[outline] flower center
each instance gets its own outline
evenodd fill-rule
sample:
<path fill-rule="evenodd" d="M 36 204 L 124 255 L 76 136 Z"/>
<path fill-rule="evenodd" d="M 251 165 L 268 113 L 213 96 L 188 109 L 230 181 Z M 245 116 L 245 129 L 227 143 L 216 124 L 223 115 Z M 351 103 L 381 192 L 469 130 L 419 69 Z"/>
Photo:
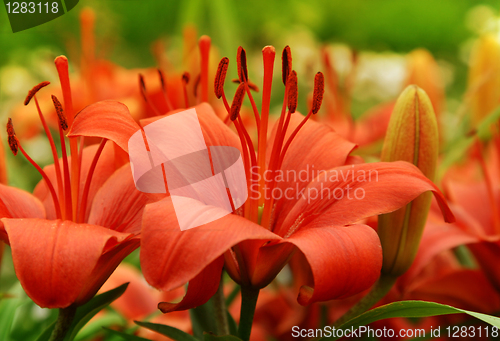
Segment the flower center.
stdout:
<path fill-rule="evenodd" d="M 225 56 L 220 62 L 215 79 L 214 88 L 217 99 L 222 97 L 228 115 L 224 122 L 232 121 L 238 134 L 241 143 L 247 183 L 249 198 L 243 207 L 242 213 L 246 218 L 271 230 L 273 229 L 272 215 L 275 204 L 272 194 L 273 190 L 277 185 L 276 181 L 277 173 L 282 167 L 285 156 L 296 135 L 311 116 L 319 111 L 323 99 L 324 87 L 324 78 L 322 73 L 318 72 L 315 77 L 312 107 L 308 114 L 286 139 L 292 113 L 296 112 L 298 95 L 297 74 L 292 68 L 292 58 L 290 49 L 287 45 L 282 52 L 282 77 L 285 90 L 282 108 L 270 154 L 270 160 L 266 164 L 267 136 L 275 50 L 273 46 L 266 46 L 262 51 L 263 55 L 264 73 L 261 111 L 258 110 L 250 90 L 258 91 L 255 85 L 249 80 L 246 53 L 242 47 L 238 47 L 237 56 L 238 79 L 234 80 L 239 84 L 230 107 L 228 103 L 224 91 L 224 83 L 228 67 L 229 59 Z M 240 116 L 240 111 L 246 93 L 248 97 L 254 114 L 258 135 L 257 151 Z"/>
<path fill-rule="evenodd" d="M 60 164 L 57 150 L 52 136 L 38 102 L 36 94 L 41 89 L 51 83 L 43 82 L 37 85 L 30 90 L 24 102 L 27 106 L 33 98 L 41 121 L 41 122 L 48 139 L 53 157 L 57 186 L 57 193 L 50 179 L 42 169 L 25 151 L 15 133 L 12 120 L 8 118 L 7 129 L 9 145 L 15 156 L 19 150 L 37 170 L 45 181 L 53 200 L 57 219 L 69 220 L 81 223 L 84 222 L 88 196 L 91 182 L 97 163 L 105 144 L 106 140 L 102 141 L 95 155 L 89 170 L 80 202 L 78 202 L 82 157 L 84 138 L 80 136 L 79 147 L 77 138 L 69 138 L 71 156 L 71 166 L 69 162 L 66 146 L 65 132 L 72 123 L 74 117 L 72 105 L 71 90 L 69 81 L 68 64 L 66 57 L 60 55 L 55 61 L 61 84 L 65 106 L 66 115 L 61 104 L 56 96 L 52 95 L 52 99 L 58 118 L 58 128 L 61 147 L 62 171 Z"/>

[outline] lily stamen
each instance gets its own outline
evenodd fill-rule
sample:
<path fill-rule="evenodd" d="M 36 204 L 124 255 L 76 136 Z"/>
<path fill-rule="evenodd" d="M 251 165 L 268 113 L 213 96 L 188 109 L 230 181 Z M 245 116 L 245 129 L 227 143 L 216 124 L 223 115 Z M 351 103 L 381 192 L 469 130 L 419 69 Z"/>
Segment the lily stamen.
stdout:
<path fill-rule="evenodd" d="M 141 93 L 142 96 L 144 100 L 153 111 L 154 111 L 155 115 L 159 116 L 160 114 L 159 110 L 153 104 L 147 92 L 145 83 L 144 78 L 142 74 L 139 74 L 139 86 Z"/>
<path fill-rule="evenodd" d="M 184 72 L 182 76 L 182 81 L 184 96 L 185 103 L 185 107 L 186 109 L 189 108 L 189 103 L 187 87 L 188 84 L 190 79 L 190 75 L 189 72 Z"/>
<path fill-rule="evenodd" d="M 245 84 L 245 89 L 249 98 L 255 118 L 257 127 L 259 132 L 260 122 L 260 115 L 255 102 L 251 93 L 248 83 L 248 73 L 247 66 L 246 51 L 240 46 L 237 52 L 237 66 L 240 84 Z"/>
<path fill-rule="evenodd" d="M 47 175 L 42 169 L 26 152 L 22 147 L 19 141 L 16 136 L 11 118 L 8 119 L 7 128 L 8 140 L 9 146 L 14 155 L 16 156 L 19 150 L 23 154 L 28 161 L 34 166 L 43 178 L 47 184 L 49 190 L 51 194 L 53 200 L 57 218 L 60 219 L 62 218 L 60 204 L 54 188 L 50 180 Z"/>
<path fill-rule="evenodd" d="M 324 93 L 324 77 L 322 73 L 318 72 L 315 77 L 314 90 L 313 95 L 312 108 L 308 114 L 296 128 L 290 136 L 287 141 L 280 156 L 279 164 L 278 169 L 281 169 L 282 164 L 287 151 L 294 138 L 310 117 L 318 112 L 322 104 L 323 97 Z"/>
<path fill-rule="evenodd" d="M 227 57 L 223 57 L 219 63 L 214 83 L 214 91 L 218 100 L 222 97 L 224 105 L 228 113 L 228 115 L 224 121 L 225 123 L 229 122 L 230 114 L 230 108 L 225 95 L 224 88 L 225 79 L 227 74 L 229 60 Z"/>
<path fill-rule="evenodd" d="M 88 197 L 90 189 L 91 181 L 100 156 L 105 146 L 107 139 L 103 139 L 100 144 L 94 156 L 93 160 L 89 169 L 83 191 L 77 223 L 84 223 L 85 219 L 87 205 Z"/>
<path fill-rule="evenodd" d="M 62 175 L 60 167 L 58 160 L 58 156 L 56 147 L 51 133 L 50 132 L 43 114 L 40 108 L 38 101 L 36 97 L 36 93 L 42 88 L 50 84 L 48 81 L 44 81 L 35 86 L 29 91 L 27 96 L 24 102 L 24 105 L 28 105 L 33 97 L 34 99 L 39 116 L 41 122 L 47 137 L 48 138 L 55 167 L 59 196 L 61 199 L 63 196 L 63 188 Z M 64 206 L 63 208 L 63 215 L 65 215 Z"/>
<path fill-rule="evenodd" d="M 163 96 L 165 100 L 167 106 L 167 110 L 169 111 L 173 110 L 173 107 L 167 94 L 167 88 L 163 73 L 160 68 L 157 69 L 159 75 L 162 91 Z"/>

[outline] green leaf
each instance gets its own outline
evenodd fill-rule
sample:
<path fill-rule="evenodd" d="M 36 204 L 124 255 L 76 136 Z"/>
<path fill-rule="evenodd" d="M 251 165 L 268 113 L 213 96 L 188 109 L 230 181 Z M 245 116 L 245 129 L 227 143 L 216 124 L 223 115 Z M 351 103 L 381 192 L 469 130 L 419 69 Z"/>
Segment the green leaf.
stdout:
<path fill-rule="evenodd" d="M 104 293 L 96 296 L 88 302 L 77 309 L 75 317 L 71 326 L 64 340 L 67 341 L 73 341 L 77 334 L 89 320 L 93 317 L 100 311 L 106 307 L 112 302 L 121 296 L 125 291 L 127 289 L 128 283 L 125 284 Z"/>
<path fill-rule="evenodd" d="M 147 322 L 133 321 L 138 325 L 156 332 L 171 338 L 172 339 L 178 341 L 198 341 L 195 337 L 179 329 L 170 326 L 159 324 Z"/>
<path fill-rule="evenodd" d="M 232 304 L 234 300 L 240 292 L 241 288 L 239 285 L 236 285 L 235 287 L 227 297 L 226 299 L 226 303 L 225 303 L 227 307 L 228 307 Z"/>
<path fill-rule="evenodd" d="M 9 291 L 10 297 L 4 296 L 0 302 L 0 316 L 3 316 L 0 319 L 0 340 L 10 340 L 10 334 L 16 310 L 22 305 L 29 302 L 29 299 L 25 295 L 20 283 L 19 283 L 12 288 L 12 292 Z"/>
<path fill-rule="evenodd" d="M 151 340 L 134 335 L 129 334 L 118 331 L 105 327 L 103 327 L 104 330 L 109 333 L 120 337 L 125 340 L 130 341 L 151 341 Z"/>
<path fill-rule="evenodd" d="M 82 328 L 79 332 L 75 338 L 75 341 L 84 340 L 88 340 L 95 339 L 97 335 L 102 335 L 103 328 L 115 325 L 126 325 L 126 320 L 121 315 L 114 311 L 108 311 L 105 315 L 96 320 L 89 323 Z"/>
<path fill-rule="evenodd" d="M 37 341 L 47 341 L 49 340 L 53 329 L 54 329 L 56 322 L 55 320 L 54 322 L 49 325 L 36 340 Z"/>
<path fill-rule="evenodd" d="M 235 336 L 231 335 L 218 336 L 211 333 L 205 333 L 204 336 L 204 341 L 242 341 L 241 339 Z"/>
<path fill-rule="evenodd" d="M 500 328 L 500 318 L 480 313 L 460 309 L 447 305 L 440 304 L 432 302 L 420 301 L 401 301 L 388 304 L 368 311 L 345 323 L 336 329 L 349 330 L 356 329 L 361 326 L 365 326 L 373 322 L 389 318 L 400 317 L 413 318 L 433 316 L 463 313 L 470 315 L 489 324 Z M 336 340 L 340 338 L 333 336 L 329 337 L 325 337 L 319 340 L 331 339 Z"/>
<path fill-rule="evenodd" d="M 227 311 L 227 316 L 229 328 L 229 331 L 231 335 L 238 335 L 238 333 L 237 329 L 238 329 L 237 325 L 234 319 L 230 313 L 228 312 Z"/>
<path fill-rule="evenodd" d="M 189 310 L 191 320 L 193 329 L 193 333 L 195 337 L 199 339 L 203 339 L 203 332 L 214 332 L 217 330 L 214 317 L 215 315 L 214 306 L 211 298 L 209 301 L 202 305 Z"/>

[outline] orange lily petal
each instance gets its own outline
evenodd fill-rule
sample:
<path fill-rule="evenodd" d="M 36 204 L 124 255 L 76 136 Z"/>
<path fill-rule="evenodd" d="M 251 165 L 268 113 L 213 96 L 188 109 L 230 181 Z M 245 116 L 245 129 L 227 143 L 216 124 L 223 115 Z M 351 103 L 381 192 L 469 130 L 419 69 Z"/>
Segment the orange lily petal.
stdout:
<path fill-rule="evenodd" d="M 406 162 L 396 162 L 384 163 L 363 164 L 347 166 L 333 169 L 319 176 L 304 190 L 303 195 L 291 210 L 281 225 L 280 234 L 289 235 L 299 228 L 313 222 L 314 226 L 326 226 L 337 225 L 342 226 L 356 222 L 368 217 L 391 212 L 405 205 L 423 192 L 432 191 L 436 198 L 446 221 L 451 222 L 455 220 L 453 214 L 447 205 L 444 197 L 434 184 L 429 180 L 414 166 Z M 331 195 L 328 201 L 327 195 Z"/>
<path fill-rule="evenodd" d="M 42 219 L 45 218 L 45 210 L 41 202 L 35 197 L 29 193 L 19 189 L 0 184 L 0 218 L 38 218 Z M 0 220 L 0 239 L 7 243 L 9 243 L 8 235 L 6 233 L 2 222 Z"/>
<path fill-rule="evenodd" d="M 52 221 L 41 219 L 7 219 L 2 219 L 9 238 L 16 275 L 22 284 L 25 291 L 32 300 L 41 307 L 52 308 L 64 308 L 73 303 L 81 293 L 99 261 L 102 254 L 113 249 L 119 243 L 120 243 L 131 235 L 116 232 L 99 226 L 84 224 L 78 224 L 68 221 Z"/>
<path fill-rule="evenodd" d="M 323 301 L 351 296 L 369 288 L 379 277 L 382 264 L 382 250 L 377 234 L 371 227 L 364 225 L 354 225 L 346 227 L 335 226 L 316 228 L 307 228 L 299 231 L 289 238 L 282 241 L 282 243 L 290 243 L 298 247 L 309 263 L 314 279 L 314 289 L 308 286 L 302 286 L 297 300 L 302 306 L 318 301 Z"/>
<path fill-rule="evenodd" d="M 214 261 L 230 248 L 243 240 L 266 240 L 280 239 L 276 235 L 261 226 L 234 214 L 227 215 L 210 223 L 181 232 L 170 196 L 169 197 L 158 202 L 147 205 L 144 211 L 141 247 L 141 263 L 143 272 L 146 279 L 151 285 L 159 289 L 167 291 L 174 289 L 186 283 L 201 272 L 207 266 Z M 210 215 L 211 207 L 207 206 L 207 211 L 199 213 Z M 192 207 L 183 207 L 187 211 L 192 212 Z"/>
<path fill-rule="evenodd" d="M 494 243 L 483 242 L 483 243 L 469 245 L 470 250 L 473 252 L 474 256 L 478 262 L 492 285 L 500 292 L 500 270 L 498 264 L 498 256 L 500 253 L 500 242 Z"/>
<path fill-rule="evenodd" d="M 436 205 L 432 205 L 431 209 L 418 252 L 412 265 L 405 274 L 398 279 L 398 284 L 402 287 L 408 286 L 420 273 L 429 263 L 434 257 L 446 250 L 450 250 L 456 246 L 479 242 L 481 238 L 471 227 L 471 220 L 465 212 L 458 206 L 450 205 L 457 220 L 455 224 L 448 224 L 443 222 L 437 211 Z"/>
<path fill-rule="evenodd" d="M 93 201 L 88 223 L 93 225 L 104 226 L 115 231 L 139 234 L 141 229 L 142 213 L 145 205 L 151 201 L 154 196 L 148 196 L 136 189 L 132 176 L 130 165 L 126 164 L 114 173 L 108 179 L 97 192 Z"/>
<path fill-rule="evenodd" d="M 224 263 L 224 257 L 220 257 L 208 265 L 196 276 L 189 282 L 186 294 L 180 302 L 175 304 L 166 302 L 160 302 L 157 307 L 164 313 L 175 311 L 190 309 L 205 303 L 216 293 L 221 279 L 222 270 Z"/>
<path fill-rule="evenodd" d="M 85 284 L 80 294 L 75 302 L 78 305 L 83 304 L 94 297 L 99 290 L 116 268 L 123 260 L 123 259 L 140 246 L 140 239 L 129 234 L 121 234 L 128 237 L 124 240 L 111 247 L 106 247 Z M 106 229 L 106 230 L 110 231 L 112 230 Z"/>
<path fill-rule="evenodd" d="M 405 299 L 411 299 L 431 301 L 443 304 L 451 305 L 458 308 L 487 313 L 492 313 L 500 309 L 500 298 L 481 271 L 469 269 L 461 269 L 459 270 L 453 270 L 443 275 L 433 277 L 413 290 Z"/>
<path fill-rule="evenodd" d="M 79 112 L 75 117 L 75 119 L 68 133 L 68 137 L 81 136 L 85 136 L 100 137 L 108 139 L 114 142 L 124 150 L 128 152 L 128 140 L 136 131 L 140 129 L 139 125 L 134 121 L 127 107 L 120 102 L 107 100 L 95 103 L 88 106 Z"/>
<path fill-rule="evenodd" d="M 295 137 L 286 154 L 281 169 L 285 175 L 283 181 L 278 181 L 278 188 L 280 188 L 282 193 L 291 188 L 299 192 L 310 183 L 319 171 L 326 170 L 344 165 L 351 151 L 355 148 L 355 144 L 348 141 L 343 138 L 329 127 L 311 120 L 309 120 Z M 294 198 L 290 200 L 280 200 L 278 203 L 279 207 L 276 210 L 276 219 L 282 218 L 287 216 L 288 212 L 299 198 Z M 285 142 L 291 134 L 304 118 L 302 115 L 297 112 L 291 116 L 288 130 L 285 138 Z M 268 151 L 272 150 L 273 145 L 278 124 L 275 124 L 271 137 L 268 143 Z M 268 152 L 267 159 L 268 164 L 271 155 Z M 292 176 L 287 176 L 289 171 L 293 171 Z M 310 167 L 314 164 L 314 168 Z"/>

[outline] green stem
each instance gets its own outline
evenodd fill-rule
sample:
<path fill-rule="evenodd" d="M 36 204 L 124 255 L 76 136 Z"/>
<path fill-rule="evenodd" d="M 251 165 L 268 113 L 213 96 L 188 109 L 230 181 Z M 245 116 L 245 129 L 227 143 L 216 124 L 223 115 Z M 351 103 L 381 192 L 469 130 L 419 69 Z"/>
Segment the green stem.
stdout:
<path fill-rule="evenodd" d="M 254 314 L 259 293 L 259 289 L 255 289 L 242 286 L 241 289 L 242 301 L 240 315 L 240 322 L 238 332 L 240 338 L 244 341 L 249 341 L 251 332 Z"/>
<path fill-rule="evenodd" d="M 217 335 L 221 336 L 230 334 L 226 307 L 225 303 L 225 299 L 223 291 L 223 279 L 222 277 L 218 289 L 213 298 L 212 297 L 214 308 L 216 325 L 216 329 Z"/>
<path fill-rule="evenodd" d="M 360 315 L 370 309 L 374 305 L 382 298 L 386 295 L 393 286 L 398 277 L 394 276 L 386 275 L 382 274 L 379 279 L 372 288 L 370 292 L 365 296 L 347 312 L 335 322 L 335 327 L 339 327 L 346 322 Z"/>
<path fill-rule="evenodd" d="M 59 309 L 59 313 L 57 321 L 53 331 L 49 340 L 50 341 L 62 341 L 65 337 L 70 328 L 76 313 L 76 306 L 70 306 L 66 308 Z"/>

